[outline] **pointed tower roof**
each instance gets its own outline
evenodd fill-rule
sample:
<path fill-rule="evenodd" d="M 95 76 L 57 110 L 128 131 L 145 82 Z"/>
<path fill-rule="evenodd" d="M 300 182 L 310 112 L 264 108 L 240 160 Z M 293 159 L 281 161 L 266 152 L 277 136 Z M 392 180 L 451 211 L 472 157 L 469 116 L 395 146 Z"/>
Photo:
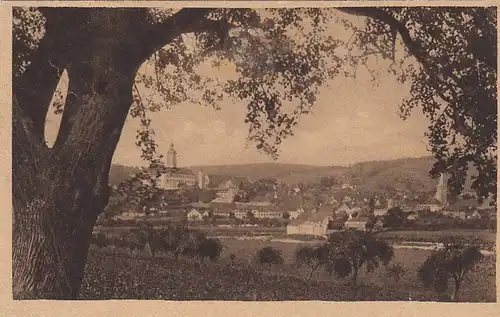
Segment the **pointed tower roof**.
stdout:
<path fill-rule="evenodd" d="M 170 147 L 168 153 L 176 154 L 177 153 L 174 148 L 174 144 L 172 143 L 171 142 Z"/>

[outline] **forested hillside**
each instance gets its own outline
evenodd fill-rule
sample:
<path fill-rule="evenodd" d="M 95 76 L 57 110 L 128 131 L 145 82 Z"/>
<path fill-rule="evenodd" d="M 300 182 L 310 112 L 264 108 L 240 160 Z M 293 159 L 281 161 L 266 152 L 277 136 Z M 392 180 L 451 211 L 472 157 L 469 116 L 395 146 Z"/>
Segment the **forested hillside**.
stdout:
<path fill-rule="evenodd" d="M 195 166 L 190 168 L 196 172 L 201 170 L 210 175 L 220 175 L 245 177 L 253 181 L 265 178 L 273 178 L 289 184 L 318 182 L 322 177 L 332 176 L 341 182 L 357 184 L 370 189 L 385 187 L 389 188 L 414 189 L 419 190 L 434 189 L 436 185 L 436 180 L 431 179 L 428 173 L 432 165 L 433 159 L 428 157 L 410 158 L 393 160 L 364 162 L 354 164 L 348 167 L 338 166 L 319 166 L 273 163 L 217 166 Z M 116 183 L 126 178 L 129 174 L 137 172 L 138 168 L 128 167 L 120 165 L 113 165 L 110 174 L 110 183 Z"/>

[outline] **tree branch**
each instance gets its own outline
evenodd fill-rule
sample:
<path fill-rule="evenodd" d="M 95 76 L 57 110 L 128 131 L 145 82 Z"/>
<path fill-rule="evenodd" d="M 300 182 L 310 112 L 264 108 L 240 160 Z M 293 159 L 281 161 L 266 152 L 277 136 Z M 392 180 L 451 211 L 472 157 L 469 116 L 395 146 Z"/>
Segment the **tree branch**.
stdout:
<path fill-rule="evenodd" d="M 45 142 L 45 138 L 44 134 L 46 117 L 50 104 L 50 102 L 56 89 L 63 71 L 65 69 L 69 59 L 78 43 L 78 38 L 75 34 L 80 35 L 79 29 L 85 22 L 85 16 L 81 14 L 81 8 L 38 8 L 45 18 L 45 33 L 32 59 L 25 72 L 20 75 L 13 78 L 13 93 L 18 100 L 16 105 L 22 109 L 22 114 L 26 116 L 32 121 L 32 134 L 37 137 L 39 142 Z"/>
<path fill-rule="evenodd" d="M 409 31 L 405 24 L 395 18 L 390 14 L 382 9 L 374 7 L 357 7 L 353 8 L 336 8 L 340 11 L 349 14 L 368 17 L 382 22 L 388 25 L 393 29 L 397 30 L 401 37 L 405 45 L 409 51 L 426 69 L 430 69 L 430 66 L 427 61 L 425 52 L 420 45 L 419 45 L 412 39 Z"/>
<path fill-rule="evenodd" d="M 396 19 L 389 13 L 380 8 L 372 7 L 353 7 L 351 8 L 336 8 L 340 11 L 349 14 L 368 17 L 384 23 L 388 25 L 393 29 L 392 31 L 396 30 L 400 35 L 404 44 L 407 48 L 411 55 L 415 57 L 418 62 L 424 67 L 425 71 L 437 81 L 447 85 L 446 81 L 443 77 L 443 74 L 436 74 L 436 73 L 431 64 L 425 49 L 414 40 L 412 38 L 409 30 L 404 23 Z M 494 59 L 485 57 L 482 60 L 489 66 L 495 70 L 497 69 L 496 62 L 496 55 Z M 447 75 L 456 82 L 459 82 L 459 78 L 452 74 Z M 482 45 L 475 45 L 478 47 L 485 47 Z M 488 43 L 486 39 L 484 42 Z"/>
<path fill-rule="evenodd" d="M 44 134 L 45 122 L 51 99 L 59 81 L 61 74 L 60 69 L 64 69 L 64 63 L 59 57 L 54 49 L 57 41 L 57 35 L 48 29 L 41 42 L 36 54 L 24 73 L 18 77 L 13 77 L 13 93 L 14 97 L 17 101 L 13 106 L 22 109 L 21 113 L 31 120 L 33 130 L 29 132 L 37 138 L 38 142 L 44 143 Z"/>
<path fill-rule="evenodd" d="M 180 35 L 188 33 L 215 32 L 219 32 L 223 29 L 228 30 L 238 26 L 231 24 L 225 20 L 213 20 L 206 17 L 214 9 L 206 8 L 183 8 L 162 23 L 152 25 L 145 31 L 143 43 L 143 58 L 145 59 L 149 58 L 152 54 Z"/>

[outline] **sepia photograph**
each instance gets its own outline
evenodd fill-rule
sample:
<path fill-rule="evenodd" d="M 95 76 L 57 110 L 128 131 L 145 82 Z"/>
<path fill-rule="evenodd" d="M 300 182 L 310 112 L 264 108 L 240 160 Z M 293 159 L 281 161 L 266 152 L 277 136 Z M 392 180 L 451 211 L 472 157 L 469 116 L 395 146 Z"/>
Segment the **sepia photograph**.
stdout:
<path fill-rule="evenodd" d="M 196 6 L 120 7 L 30 6 L 19 2 L 11 6 L 12 106 L 12 299 L 17 300 L 136 300 L 203 301 L 459 302 L 496 303 L 497 168 L 497 6 L 310 6 L 276 7 Z"/>

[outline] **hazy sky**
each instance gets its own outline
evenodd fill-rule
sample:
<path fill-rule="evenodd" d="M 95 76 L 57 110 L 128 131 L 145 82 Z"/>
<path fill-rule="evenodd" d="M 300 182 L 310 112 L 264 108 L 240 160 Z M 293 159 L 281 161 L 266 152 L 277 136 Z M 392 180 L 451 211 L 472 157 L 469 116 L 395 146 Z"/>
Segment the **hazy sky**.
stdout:
<path fill-rule="evenodd" d="M 429 155 L 426 150 L 424 133 L 429 123 L 417 109 L 406 122 L 397 115 L 398 106 L 403 98 L 408 95 L 408 87 L 399 84 L 393 76 L 382 71 L 378 87 L 375 86 L 366 70 L 360 68 L 356 79 L 347 79 L 342 76 L 335 79 L 330 83 L 331 87 L 322 89 L 312 113 L 305 115 L 295 129 L 295 135 L 283 142 L 278 162 L 289 163 L 321 165 L 346 165 L 360 161 L 388 159 Z M 178 155 L 179 166 L 256 163 L 273 161 L 266 155 L 259 153 L 251 143 L 246 147 L 246 137 L 248 133 L 248 127 L 244 122 L 246 108 L 244 103 L 235 103 L 231 101 L 221 105 L 222 110 L 217 111 L 210 107 L 190 104 L 181 104 L 155 114 L 151 117 L 156 133 L 156 140 L 162 152 L 166 153 L 170 141 L 174 142 Z M 114 157 L 114 162 L 126 165 L 143 165 L 140 155 L 140 151 L 135 145 L 136 130 L 139 126 L 137 121 L 129 116 Z M 59 117 L 50 113 L 46 129 L 48 142 L 54 139 L 57 132 Z M 383 69 L 386 65 L 376 65 L 372 66 Z M 207 69 L 212 72 L 222 72 L 215 69 Z"/>

